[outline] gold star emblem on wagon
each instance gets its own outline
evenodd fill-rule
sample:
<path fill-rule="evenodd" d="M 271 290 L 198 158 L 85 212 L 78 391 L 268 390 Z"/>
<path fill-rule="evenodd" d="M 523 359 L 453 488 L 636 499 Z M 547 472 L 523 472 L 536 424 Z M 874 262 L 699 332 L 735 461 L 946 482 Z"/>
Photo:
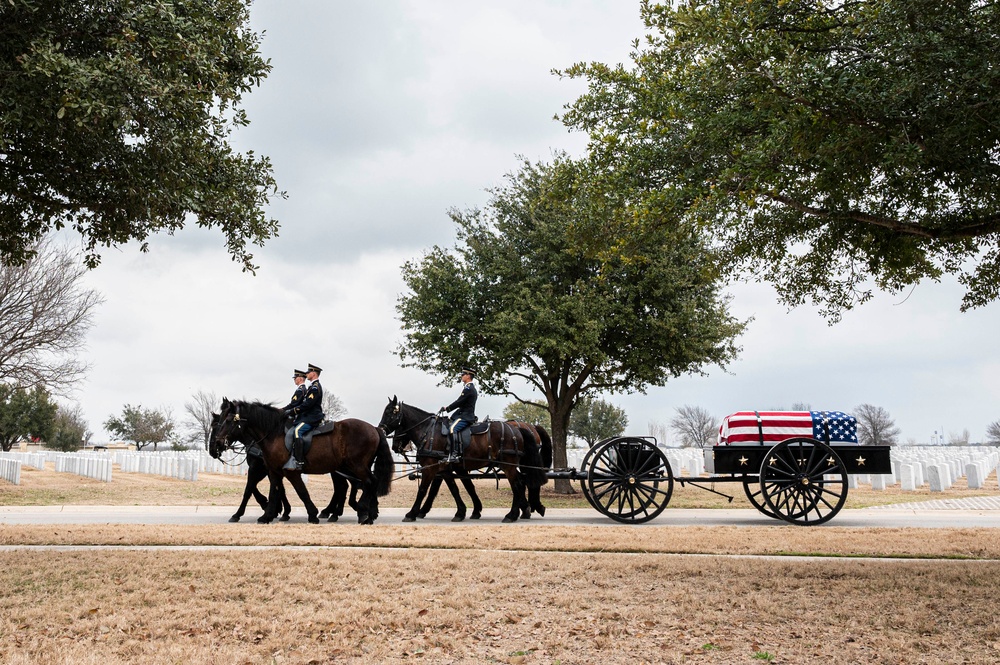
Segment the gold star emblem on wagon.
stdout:
<path fill-rule="evenodd" d="M 747 464 L 748 460 L 749 459 L 744 456 L 740 456 L 742 457 L 738 460 L 741 466 L 745 466 Z"/>
<path fill-rule="evenodd" d="M 832 466 L 832 465 L 836 464 L 836 460 L 831 456 L 826 459 L 828 466 Z"/>
<path fill-rule="evenodd" d="M 772 456 L 769 460 L 769 465 L 773 465 L 772 466 L 776 464 L 777 460 L 776 458 Z"/>
<path fill-rule="evenodd" d="M 864 457 L 859 456 L 856 460 L 857 464 L 860 466 L 864 466 L 866 461 Z"/>

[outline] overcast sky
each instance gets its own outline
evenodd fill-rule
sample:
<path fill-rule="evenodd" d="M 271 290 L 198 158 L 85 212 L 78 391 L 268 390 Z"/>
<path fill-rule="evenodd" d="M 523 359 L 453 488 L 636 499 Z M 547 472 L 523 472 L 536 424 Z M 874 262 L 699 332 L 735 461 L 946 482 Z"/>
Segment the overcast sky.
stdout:
<path fill-rule="evenodd" d="M 399 267 L 434 245 L 452 246 L 455 232 L 446 211 L 481 206 L 519 159 L 546 160 L 555 149 L 582 155 L 586 137 L 566 130 L 553 116 L 584 90 L 581 82 L 561 80 L 550 71 L 580 61 L 627 62 L 632 40 L 642 33 L 637 1 L 535 0 L 477 3 L 438 0 L 369 2 L 257 0 L 251 11 L 254 29 L 265 31 L 262 50 L 275 67 L 261 87 L 245 100 L 252 125 L 235 137 L 235 148 L 271 156 L 278 184 L 289 195 L 270 209 L 282 226 L 279 237 L 257 252 L 258 275 L 245 274 L 226 255 L 222 233 L 195 229 L 153 240 L 146 255 L 132 245 L 106 252 L 102 265 L 87 275 L 87 284 L 103 293 L 84 357 L 93 366 L 77 397 L 99 442 L 109 438 L 101 424 L 127 404 L 169 408 L 179 423 L 185 420 L 184 404 L 199 390 L 227 396 L 285 403 L 292 391 L 291 370 L 311 362 L 324 368 L 322 385 L 342 398 L 350 415 L 376 423 L 390 395 L 431 411 L 458 396 L 459 382 L 400 367 L 395 350 L 403 338 L 394 306 L 403 289 Z M 668 422 L 679 405 L 699 405 L 719 417 L 738 410 L 783 408 L 803 402 L 815 409 L 848 410 L 865 402 L 885 407 L 902 429 L 902 441 L 929 442 L 935 432 L 950 436 L 968 428 L 974 441 L 981 440 L 989 423 L 1000 418 L 1000 353 L 995 340 L 1000 326 L 1000 304 L 965 314 L 959 312 L 960 288 L 952 282 L 920 285 L 909 294 L 879 297 L 830 328 L 814 308 L 787 311 L 767 285 L 733 285 L 733 314 L 756 317 L 741 341 L 742 357 L 725 372 L 712 368 L 708 376 L 683 377 L 643 394 L 605 396 L 628 411 L 630 434 L 646 435 L 650 421 Z M 500 417 L 507 398 L 485 395 L 480 397 L 478 415 Z"/>

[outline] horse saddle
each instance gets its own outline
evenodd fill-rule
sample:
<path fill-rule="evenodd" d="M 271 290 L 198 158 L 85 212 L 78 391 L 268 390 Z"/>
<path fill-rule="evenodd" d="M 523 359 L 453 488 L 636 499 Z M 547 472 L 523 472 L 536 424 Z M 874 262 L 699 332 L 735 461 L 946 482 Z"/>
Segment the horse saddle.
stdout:
<path fill-rule="evenodd" d="M 471 445 L 471 436 L 474 434 L 482 434 L 488 431 L 490 426 L 489 420 L 481 422 L 477 422 L 464 429 L 458 433 L 459 442 L 462 447 L 463 451 Z M 441 428 L 441 434 L 445 436 L 450 436 L 449 430 L 451 423 L 447 421 L 442 423 Z"/>
<path fill-rule="evenodd" d="M 334 431 L 335 425 L 335 421 L 324 420 L 316 427 L 303 434 L 301 438 L 303 442 L 303 456 L 307 455 L 311 445 L 313 436 L 317 434 L 323 434 Z M 293 428 L 289 425 L 286 429 L 285 445 L 287 450 L 291 451 L 292 439 L 291 433 Z"/>

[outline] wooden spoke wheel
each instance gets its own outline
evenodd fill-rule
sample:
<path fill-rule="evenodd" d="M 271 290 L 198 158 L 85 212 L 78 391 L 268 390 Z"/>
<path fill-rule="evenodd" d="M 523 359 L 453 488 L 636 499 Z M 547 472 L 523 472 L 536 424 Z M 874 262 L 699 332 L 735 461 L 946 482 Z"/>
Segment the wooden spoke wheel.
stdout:
<path fill-rule="evenodd" d="M 583 481 L 585 497 L 596 510 L 616 521 L 626 523 L 642 523 L 654 519 L 665 509 L 671 497 L 674 482 L 668 461 L 663 451 L 649 441 L 639 438 L 612 438 L 600 443 L 589 452 L 582 465 L 588 472 L 587 478 Z"/>
<path fill-rule="evenodd" d="M 835 452 L 827 445 L 817 440 L 806 438 L 792 438 L 775 445 L 764 457 L 760 472 L 760 489 L 767 508 L 779 518 L 794 524 L 806 526 L 824 523 L 837 514 L 843 506 L 847 497 L 847 478 L 846 467 Z"/>
<path fill-rule="evenodd" d="M 767 516 L 776 519 L 781 519 L 778 515 L 772 512 L 767 506 L 763 495 L 759 478 L 743 476 L 743 485 L 746 496 L 749 501 L 758 511 Z"/>

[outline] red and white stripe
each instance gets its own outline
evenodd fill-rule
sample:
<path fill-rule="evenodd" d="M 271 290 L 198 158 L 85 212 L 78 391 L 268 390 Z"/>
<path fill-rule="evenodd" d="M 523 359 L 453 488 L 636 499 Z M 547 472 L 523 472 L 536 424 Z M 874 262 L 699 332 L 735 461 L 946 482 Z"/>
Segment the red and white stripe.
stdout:
<path fill-rule="evenodd" d="M 794 437 L 813 437 L 813 420 L 811 412 L 773 411 L 741 411 L 729 415 L 724 418 L 720 427 L 719 438 L 719 445 L 747 443 L 757 443 L 772 444 Z"/>

